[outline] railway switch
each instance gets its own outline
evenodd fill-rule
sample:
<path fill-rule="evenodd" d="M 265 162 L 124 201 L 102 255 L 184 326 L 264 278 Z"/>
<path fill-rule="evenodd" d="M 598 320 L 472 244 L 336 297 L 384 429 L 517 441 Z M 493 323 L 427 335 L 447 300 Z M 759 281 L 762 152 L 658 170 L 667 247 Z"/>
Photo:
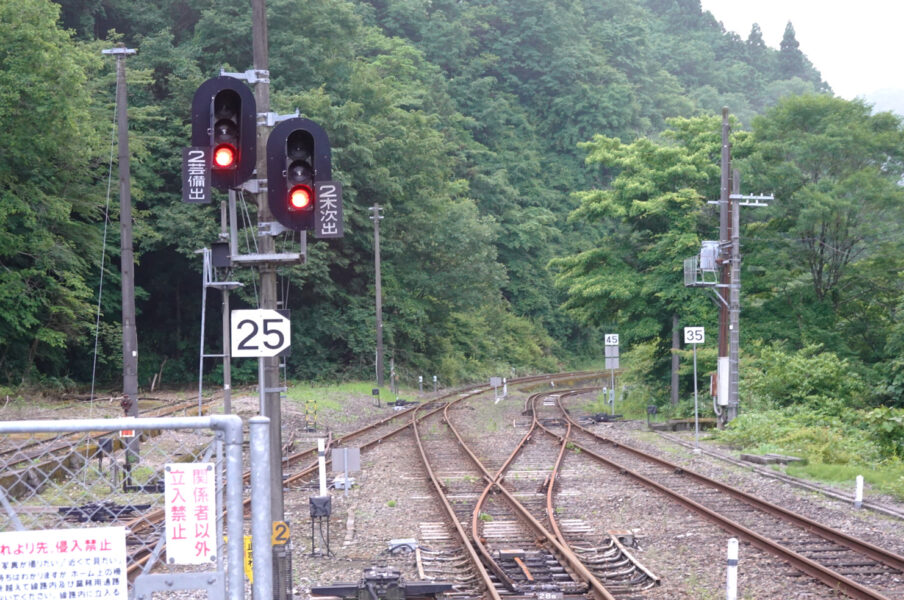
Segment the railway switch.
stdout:
<path fill-rule="evenodd" d="M 412 538 L 404 538 L 402 539 L 393 539 L 388 542 L 388 551 L 392 554 L 403 552 L 414 552 L 418 547 L 418 543 L 416 539 Z"/>
<path fill-rule="evenodd" d="M 443 598 L 445 592 L 453 587 L 452 583 L 425 581 L 405 582 L 398 570 L 384 567 L 373 567 L 365 569 L 363 578 L 358 583 L 337 583 L 324 586 L 316 586 L 311 588 L 311 596 L 335 596 L 348 599 L 363 600 L 394 600 Z"/>

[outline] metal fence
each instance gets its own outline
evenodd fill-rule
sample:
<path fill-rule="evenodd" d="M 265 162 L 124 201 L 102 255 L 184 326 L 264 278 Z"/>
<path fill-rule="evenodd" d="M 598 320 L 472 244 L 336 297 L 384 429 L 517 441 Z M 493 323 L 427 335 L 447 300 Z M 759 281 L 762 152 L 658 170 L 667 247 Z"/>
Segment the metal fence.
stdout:
<path fill-rule="evenodd" d="M 101 598 L 147 600 L 180 590 L 204 589 L 208 598 L 244 599 L 246 566 L 242 482 L 242 420 L 236 415 L 201 417 L 143 418 L 0 422 L 0 600 L 75 600 Z M 262 599 L 271 596 L 269 498 L 267 418 L 251 418 L 253 472 L 252 497 L 266 499 L 253 507 L 252 535 L 263 542 L 254 545 L 254 596 Z"/>

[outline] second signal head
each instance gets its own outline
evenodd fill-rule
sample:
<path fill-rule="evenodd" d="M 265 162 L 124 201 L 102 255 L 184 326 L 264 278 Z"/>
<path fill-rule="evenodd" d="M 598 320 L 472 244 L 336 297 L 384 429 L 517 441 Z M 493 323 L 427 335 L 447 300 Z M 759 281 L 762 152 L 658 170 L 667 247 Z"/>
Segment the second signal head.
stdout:
<path fill-rule="evenodd" d="M 302 118 L 292 118 L 280 122 L 271 132 L 267 144 L 268 205 L 274 218 L 286 228 L 294 230 L 314 230 L 319 199 L 317 190 L 319 184 L 331 178 L 329 142 L 323 129 L 312 121 Z"/>

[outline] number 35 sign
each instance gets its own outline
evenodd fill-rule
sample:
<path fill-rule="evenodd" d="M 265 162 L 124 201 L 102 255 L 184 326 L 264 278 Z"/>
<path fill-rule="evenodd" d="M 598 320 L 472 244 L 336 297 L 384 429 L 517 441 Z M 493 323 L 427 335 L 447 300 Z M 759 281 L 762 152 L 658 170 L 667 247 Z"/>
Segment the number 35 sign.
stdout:
<path fill-rule="evenodd" d="M 705 340 L 704 327 L 684 327 L 684 340 L 685 344 L 703 344 Z"/>
<path fill-rule="evenodd" d="M 231 357 L 270 357 L 275 356 L 290 346 L 290 322 L 287 317 L 272 309 L 256 309 L 252 310 L 235 310 L 231 312 Z"/>

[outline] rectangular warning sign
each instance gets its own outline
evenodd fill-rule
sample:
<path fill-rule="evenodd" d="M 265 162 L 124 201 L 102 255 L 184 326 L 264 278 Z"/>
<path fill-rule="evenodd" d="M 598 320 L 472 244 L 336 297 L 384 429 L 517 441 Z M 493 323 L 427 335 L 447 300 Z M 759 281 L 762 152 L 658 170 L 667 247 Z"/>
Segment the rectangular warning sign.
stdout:
<path fill-rule="evenodd" d="M 128 600 L 126 569 L 127 563 L 124 527 L 106 527 L 54 530 L 14 531 L 0 533 L 0 599 L 33 600 L 59 600 L 63 598 L 100 598 Z"/>

